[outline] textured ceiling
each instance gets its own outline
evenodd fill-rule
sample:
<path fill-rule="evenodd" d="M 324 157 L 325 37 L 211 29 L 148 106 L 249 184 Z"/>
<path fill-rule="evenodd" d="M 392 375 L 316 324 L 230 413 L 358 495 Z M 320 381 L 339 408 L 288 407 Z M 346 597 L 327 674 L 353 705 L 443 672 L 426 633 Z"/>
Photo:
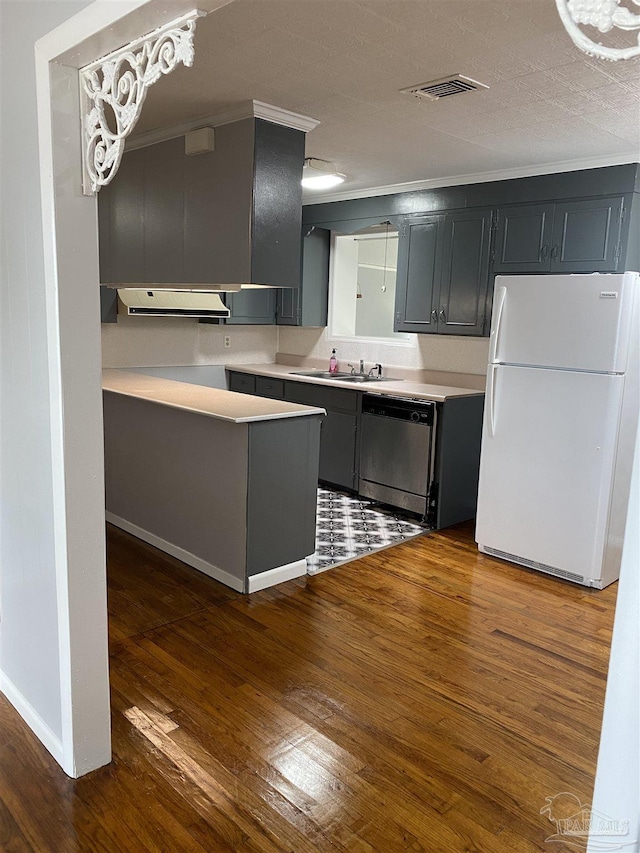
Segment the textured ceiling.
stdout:
<path fill-rule="evenodd" d="M 561 24 L 553 0 L 236 0 L 197 22 L 195 66 L 178 69 L 150 90 L 136 133 L 142 133 L 225 111 L 246 100 L 257 100 L 319 119 L 320 125 L 307 135 L 306 155 L 334 161 L 350 178 L 344 193 L 412 181 L 435 180 L 509 170 L 543 170 L 544 165 L 578 161 L 617 162 L 640 159 L 640 59 L 612 63 L 585 56 L 573 44 Z M 400 94 L 398 89 L 458 72 L 490 85 L 490 89 L 431 102 Z"/>

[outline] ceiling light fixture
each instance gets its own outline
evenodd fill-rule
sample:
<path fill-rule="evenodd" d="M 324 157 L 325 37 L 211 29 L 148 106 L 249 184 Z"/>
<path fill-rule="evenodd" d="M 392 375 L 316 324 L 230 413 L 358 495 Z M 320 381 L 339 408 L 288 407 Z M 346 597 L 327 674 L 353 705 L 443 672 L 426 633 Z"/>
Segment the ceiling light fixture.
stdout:
<path fill-rule="evenodd" d="M 301 182 L 302 186 L 308 189 L 321 190 L 331 188 L 340 184 L 345 180 L 346 176 L 338 172 L 334 163 L 314 158 L 306 158 L 304 161 L 303 174 Z"/>

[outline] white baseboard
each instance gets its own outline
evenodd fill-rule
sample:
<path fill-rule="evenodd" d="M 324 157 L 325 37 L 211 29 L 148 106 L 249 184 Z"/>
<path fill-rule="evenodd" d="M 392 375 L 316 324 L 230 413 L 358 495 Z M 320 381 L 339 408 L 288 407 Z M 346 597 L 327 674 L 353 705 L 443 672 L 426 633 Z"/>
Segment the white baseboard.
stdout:
<path fill-rule="evenodd" d="M 244 592 L 244 579 L 237 578 L 220 568 L 207 562 L 182 548 L 171 543 L 108 511 L 105 516 L 107 521 L 174 557 L 229 587 L 239 592 Z"/>
<path fill-rule="evenodd" d="M 307 571 L 306 562 L 306 558 L 248 577 L 248 592 L 251 593 L 273 586 L 280 583 L 306 575 Z"/>
<path fill-rule="evenodd" d="M 64 768 L 65 764 L 63 746 L 61 741 L 44 721 L 4 672 L 0 672 L 0 690 L 20 715 L 35 735 L 58 763 Z"/>

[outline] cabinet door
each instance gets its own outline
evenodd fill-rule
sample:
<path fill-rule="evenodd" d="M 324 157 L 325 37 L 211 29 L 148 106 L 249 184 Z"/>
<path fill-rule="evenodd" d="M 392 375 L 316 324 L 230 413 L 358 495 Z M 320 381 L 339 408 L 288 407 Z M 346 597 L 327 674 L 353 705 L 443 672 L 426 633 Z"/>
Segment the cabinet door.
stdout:
<path fill-rule="evenodd" d="M 256 395 L 280 400 L 284 399 L 284 380 L 262 376 L 255 376 L 255 391 Z"/>
<path fill-rule="evenodd" d="M 438 310 L 438 333 L 461 335 L 482 335 L 484 330 L 486 294 L 487 290 L 491 236 L 491 210 L 474 210 L 446 215 L 443 226 L 442 253 L 442 266 Z"/>
<path fill-rule="evenodd" d="M 225 324 L 237 324 L 250 325 L 254 324 L 265 325 L 275 324 L 276 304 L 276 292 L 274 288 L 262 287 L 264 288 L 253 288 L 225 295 L 225 301 L 231 312 L 231 316 L 225 320 Z"/>
<path fill-rule="evenodd" d="M 294 326 L 301 325 L 300 320 L 300 290 L 291 288 L 283 288 L 277 292 L 276 323 L 279 325 L 287 325 Z"/>
<path fill-rule="evenodd" d="M 439 238 L 442 216 L 431 216 L 402 222 L 399 239 L 394 331 L 426 333 L 436 333 L 438 324 L 437 306 L 441 261 L 441 253 L 439 249 Z"/>
<path fill-rule="evenodd" d="M 255 394 L 256 390 L 256 378 L 254 375 L 236 372 L 229 372 L 229 390 L 241 393 Z"/>
<path fill-rule="evenodd" d="M 554 204 L 534 204 L 497 209 L 497 218 L 493 273 L 513 273 L 544 272 L 549 270 L 553 225 Z"/>
<path fill-rule="evenodd" d="M 327 325 L 329 269 L 330 232 L 325 229 L 306 226 L 303 230 L 301 249 L 301 265 L 300 288 L 281 288 L 277 294 L 277 308 L 276 321 L 278 325 L 292 325 L 316 327 L 323 327 Z"/>
<path fill-rule="evenodd" d="M 551 270 L 555 272 L 615 272 L 618 265 L 618 254 L 623 205 L 623 197 L 618 197 L 560 203 L 556 204 L 554 221 L 553 242 L 551 253 Z"/>
<path fill-rule="evenodd" d="M 328 411 L 322 423 L 320 442 L 320 456 L 319 479 L 345 488 L 352 489 L 356 488 L 356 439 L 357 417 L 350 414 Z"/>

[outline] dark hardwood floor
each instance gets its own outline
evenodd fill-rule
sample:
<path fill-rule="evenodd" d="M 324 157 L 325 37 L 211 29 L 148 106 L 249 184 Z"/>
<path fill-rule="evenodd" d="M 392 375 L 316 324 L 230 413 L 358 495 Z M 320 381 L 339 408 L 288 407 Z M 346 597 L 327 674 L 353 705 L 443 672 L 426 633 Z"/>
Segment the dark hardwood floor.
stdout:
<path fill-rule="evenodd" d="M 192 851 L 256 853 L 331 851 L 456 853 L 466 851 L 511 853 L 576 849 L 544 842 L 555 827 L 541 811 L 547 797 L 566 791 L 588 804 L 592 793 L 616 590 L 592 591 L 478 555 L 469 524 L 417 539 L 325 573 L 244 598 L 112 527 L 108 532 L 108 558 L 113 737 L 113 764 L 76 781 L 67 778 L 3 698 L 0 703 L 0 851 Z"/>

